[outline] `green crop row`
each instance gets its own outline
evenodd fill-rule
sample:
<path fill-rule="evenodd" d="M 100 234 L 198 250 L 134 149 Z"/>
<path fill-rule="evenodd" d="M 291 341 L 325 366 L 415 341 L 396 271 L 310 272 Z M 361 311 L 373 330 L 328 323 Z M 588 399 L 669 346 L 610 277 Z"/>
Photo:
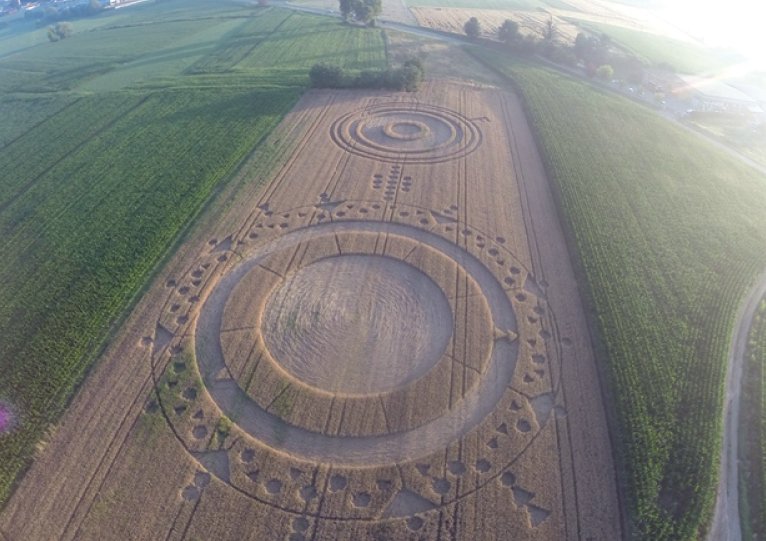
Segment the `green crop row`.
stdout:
<path fill-rule="evenodd" d="M 70 38 L 54 43 L 44 43 L 0 60 L 0 91 L 29 93 L 58 92 L 65 90 L 75 90 L 80 83 L 88 79 L 119 68 L 125 63 L 164 48 L 172 50 L 173 44 L 185 37 L 201 31 L 211 23 L 207 20 L 176 21 L 160 25 L 99 29 L 88 32 L 76 33 Z M 77 21 L 72 26 L 77 31 Z"/>
<path fill-rule="evenodd" d="M 0 124 L 0 149 L 6 146 L 35 126 L 72 103 L 76 99 L 71 96 L 59 96 L 44 96 L 20 99 L 9 97 L 0 99 L 0 116 L 3 120 Z"/>
<path fill-rule="evenodd" d="M 35 170 L 27 176 L 22 163 L 16 174 L 33 184 L 0 211 L 0 228 L 3 232 L 3 259 L 0 266 L 0 372 L 0 393 L 22 412 L 22 429 L 4 437 L 0 446 L 0 493 L 5 493 L 45 427 L 57 418 L 108 330 L 190 218 L 194 216 L 218 184 L 281 118 L 299 96 L 300 89 L 228 90 L 220 89 L 157 93 L 148 96 L 127 112 L 117 111 L 112 125 L 39 174 L 31 162 L 28 167 Z M 39 130 L 64 130 L 58 115 Z M 96 98 L 87 98 L 83 107 L 100 114 Z M 82 115 L 79 125 L 90 126 L 91 119 Z M 93 125 L 101 121 L 100 116 L 93 116 Z"/>
<path fill-rule="evenodd" d="M 638 105 L 542 67 L 514 60 L 498 52 L 474 49 L 475 56 L 505 75 L 521 94 L 538 139 L 581 277 L 590 311 L 614 444 L 621 488 L 625 495 L 628 537 L 646 539 L 695 539 L 705 529 L 716 490 L 724 375 L 732 327 L 739 301 L 751 279 L 766 266 L 766 227 L 764 177 L 720 151 Z"/>
<path fill-rule="evenodd" d="M 382 31 L 378 29 L 362 29 L 348 26 L 333 19 L 323 18 L 297 13 L 293 13 L 282 21 L 269 35 L 267 39 L 262 39 L 242 57 L 238 59 L 234 69 L 244 74 L 251 74 L 269 79 L 273 77 L 299 85 L 308 84 L 308 71 L 317 62 L 325 62 L 343 67 L 349 70 L 379 70 L 387 67 L 384 41 Z"/>
<path fill-rule="evenodd" d="M 739 450 L 740 509 L 743 539 L 762 539 L 766 534 L 766 299 L 761 301 L 752 323 L 749 335 L 743 377 L 740 413 L 740 446 Z"/>
<path fill-rule="evenodd" d="M 55 423 L 109 335 L 162 260 L 204 205 L 232 177 L 238 183 L 262 181 L 267 175 L 241 177 L 232 175 L 297 100 L 308 83 L 306 49 L 335 58 L 359 58 L 356 49 L 361 41 L 379 50 L 366 53 L 373 64 L 386 61 L 381 31 L 347 27 L 321 18 L 247 6 L 225 0 L 166 0 L 96 17 L 87 31 L 76 32 L 64 41 L 16 48 L 17 52 L 0 60 L 0 114 L 13 111 L 14 126 L 0 127 L 0 314 L 0 398 L 10 403 L 21 419 L 13 431 L 0 437 L 0 506 L 6 499 L 48 428 Z M 189 65 L 242 39 L 242 33 L 267 20 L 259 47 L 278 38 L 279 56 L 261 61 L 266 68 L 226 73 L 184 74 Z M 281 21 L 295 19 L 306 25 L 308 35 L 276 33 Z M 258 167 L 274 162 L 273 150 L 260 147 Z M 290 44 L 293 40 L 302 40 L 299 49 Z M 15 49 L 7 39 L 2 46 Z"/>
<path fill-rule="evenodd" d="M 292 13 L 286 10 L 268 9 L 259 12 L 256 17 L 246 20 L 235 29 L 220 46 L 211 53 L 203 57 L 189 68 L 187 73 L 220 73 L 230 71 L 256 47 L 263 41 L 269 38 Z"/>

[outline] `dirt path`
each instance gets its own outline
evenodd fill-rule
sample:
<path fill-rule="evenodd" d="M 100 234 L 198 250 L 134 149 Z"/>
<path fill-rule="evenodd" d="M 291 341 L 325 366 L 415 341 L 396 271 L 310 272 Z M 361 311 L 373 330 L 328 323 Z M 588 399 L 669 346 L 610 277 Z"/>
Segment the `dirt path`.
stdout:
<path fill-rule="evenodd" d="M 741 388 L 743 367 L 748 337 L 754 315 L 760 301 L 766 293 L 766 274 L 762 274 L 744 302 L 736 324 L 732 345 L 729 356 L 727 373 L 724 418 L 724 438 L 721 459 L 719 485 L 713 521 L 708 537 L 708 541 L 740 541 L 742 537 L 739 512 L 738 483 L 738 432 Z"/>

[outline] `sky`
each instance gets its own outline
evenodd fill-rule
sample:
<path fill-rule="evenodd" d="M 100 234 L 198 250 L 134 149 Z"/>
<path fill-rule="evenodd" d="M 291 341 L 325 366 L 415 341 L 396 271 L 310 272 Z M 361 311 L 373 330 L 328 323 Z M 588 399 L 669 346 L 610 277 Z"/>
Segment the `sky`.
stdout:
<path fill-rule="evenodd" d="M 766 68 L 766 0 L 728 0 L 724 2 L 708 0 L 666 0 L 652 10 L 666 20 L 672 23 L 695 38 L 703 40 L 706 45 L 714 47 L 733 48 L 759 67 Z"/>

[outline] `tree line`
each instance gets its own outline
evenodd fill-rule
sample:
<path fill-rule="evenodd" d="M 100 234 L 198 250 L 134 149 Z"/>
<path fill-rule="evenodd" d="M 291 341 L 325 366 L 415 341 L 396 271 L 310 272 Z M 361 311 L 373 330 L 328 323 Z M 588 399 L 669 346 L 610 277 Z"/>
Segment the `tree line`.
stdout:
<path fill-rule="evenodd" d="M 557 30 L 555 20 L 551 17 L 545 23 L 542 30 L 542 40 L 530 35 L 523 35 L 517 22 L 506 19 L 496 32 L 496 39 L 509 50 L 523 54 L 540 54 L 559 64 L 575 67 L 580 62 L 584 67 L 587 75 L 610 81 L 617 70 L 627 80 L 633 82 L 641 80 L 645 66 L 639 59 L 631 55 L 617 55 L 613 51 L 611 38 L 606 34 L 595 35 L 579 32 L 572 47 L 556 42 Z M 480 21 L 475 17 L 471 17 L 464 25 L 464 32 L 472 41 L 481 39 L 482 30 Z"/>
<path fill-rule="evenodd" d="M 311 69 L 309 74 L 312 86 L 316 88 L 376 88 L 415 92 L 425 77 L 425 70 L 421 61 L 416 58 L 409 58 L 400 68 L 390 68 L 382 70 L 367 70 L 359 72 L 350 72 L 339 66 L 325 63 L 315 64 Z"/>

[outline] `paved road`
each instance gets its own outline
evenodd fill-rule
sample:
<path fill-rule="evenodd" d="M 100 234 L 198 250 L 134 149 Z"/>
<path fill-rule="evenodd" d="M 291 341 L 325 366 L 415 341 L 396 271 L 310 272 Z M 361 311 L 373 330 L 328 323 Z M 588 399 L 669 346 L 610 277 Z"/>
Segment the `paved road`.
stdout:
<path fill-rule="evenodd" d="M 738 433 L 742 376 L 749 332 L 759 303 L 766 293 L 766 274 L 763 274 L 742 304 L 735 327 L 732 345 L 730 350 L 727 370 L 724 415 L 724 436 L 721 457 L 719 486 L 717 495 L 713 521 L 708 537 L 708 541 L 742 541 L 739 512 L 738 461 Z"/>

